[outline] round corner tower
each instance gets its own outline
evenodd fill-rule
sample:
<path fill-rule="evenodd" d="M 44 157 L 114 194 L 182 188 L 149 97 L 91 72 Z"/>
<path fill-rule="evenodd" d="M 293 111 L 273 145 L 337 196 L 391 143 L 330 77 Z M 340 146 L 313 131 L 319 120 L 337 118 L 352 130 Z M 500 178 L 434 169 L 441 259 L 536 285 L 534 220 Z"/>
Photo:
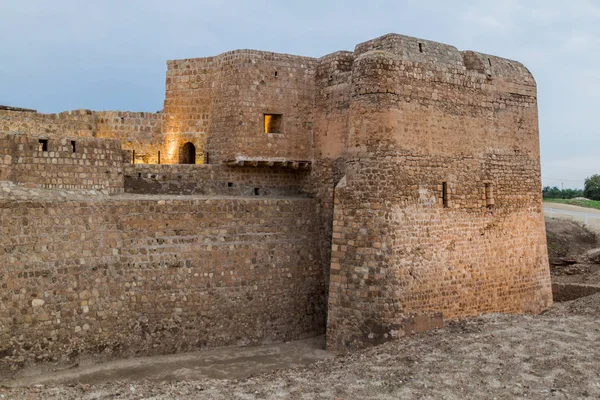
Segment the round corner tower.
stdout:
<path fill-rule="evenodd" d="M 335 191 L 327 344 L 329 349 L 338 350 L 372 344 L 442 325 L 444 320 L 492 312 L 537 313 L 551 305 L 552 299 L 542 210 L 536 90 L 535 81 L 527 69 L 517 62 L 472 52 L 461 52 L 451 46 L 398 35 L 387 35 L 356 46 L 351 81 L 351 97 L 348 125 L 346 175 Z"/>

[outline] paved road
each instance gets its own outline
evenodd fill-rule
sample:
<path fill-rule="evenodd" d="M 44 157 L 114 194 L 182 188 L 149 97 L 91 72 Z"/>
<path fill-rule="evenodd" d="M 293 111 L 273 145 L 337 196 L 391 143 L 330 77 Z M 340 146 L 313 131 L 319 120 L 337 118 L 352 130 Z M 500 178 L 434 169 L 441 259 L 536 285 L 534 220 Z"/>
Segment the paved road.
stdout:
<path fill-rule="evenodd" d="M 556 203 L 544 203 L 544 212 L 546 216 L 557 218 L 566 218 L 581 222 L 593 229 L 600 232 L 600 210 Z"/>

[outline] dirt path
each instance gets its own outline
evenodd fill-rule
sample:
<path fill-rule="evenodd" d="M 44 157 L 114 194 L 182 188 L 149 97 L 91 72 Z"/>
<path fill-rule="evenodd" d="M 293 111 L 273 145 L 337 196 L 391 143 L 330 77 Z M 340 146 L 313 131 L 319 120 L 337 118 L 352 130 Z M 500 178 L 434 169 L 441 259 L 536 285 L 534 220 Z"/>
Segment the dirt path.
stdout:
<path fill-rule="evenodd" d="M 184 380 L 223 379 L 244 379 L 254 375 L 288 367 L 302 366 L 333 357 L 325 351 L 325 336 L 315 338 L 260 347 L 224 348 L 182 354 L 136 358 L 103 363 L 46 374 L 20 378 L 15 380 L 0 382 L 0 385 L 11 387 L 42 385 L 96 384 L 120 380 L 130 382 L 142 380 L 157 382 Z"/>
<path fill-rule="evenodd" d="M 511 399 L 516 398 L 551 399 L 600 397 L 600 321 L 597 315 L 571 315 L 576 309 L 563 302 L 553 314 L 533 317 L 493 315 L 451 325 L 441 330 L 423 334 L 347 356 L 330 359 L 299 368 L 287 368 L 238 380 L 213 379 L 203 376 L 180 375 L 180 370 L 174 369 L 167 382 L 129 380 L 122 376 L 116 381 L 91 385 L 52 386 L 0 390 L 5 399 L 228 399 L 396 399 L 400 398 L 471 399 Z"/>

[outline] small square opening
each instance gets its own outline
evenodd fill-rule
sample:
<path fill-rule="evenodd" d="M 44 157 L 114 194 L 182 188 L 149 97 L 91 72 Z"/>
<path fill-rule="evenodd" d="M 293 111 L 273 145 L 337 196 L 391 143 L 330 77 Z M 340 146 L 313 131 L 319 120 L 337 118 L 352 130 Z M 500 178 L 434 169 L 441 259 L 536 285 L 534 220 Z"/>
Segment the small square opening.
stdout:
<path fill-rule="evenodd" d="M 283 123 L 283 118 L 282 114 L 264 114 L 264 127 L 265 133 L 282 133 Z"/>
<path fill-rule="evenodd" d="M 43 152 L 47 152 L 48 150 L 48 139 L 39 139 L 38 150 L 39 151 Z"/>
<path fill-rule="evenodd" d="M 73 154 L 74 153 L 76 152 L 76 141 L 71 141 L 71 146 Z"/>
<path fill-rule="evenodd" d="M 259 196 L 260 194 L 260 189 L 258 188 L 254 188 L 254 195 Z"/>

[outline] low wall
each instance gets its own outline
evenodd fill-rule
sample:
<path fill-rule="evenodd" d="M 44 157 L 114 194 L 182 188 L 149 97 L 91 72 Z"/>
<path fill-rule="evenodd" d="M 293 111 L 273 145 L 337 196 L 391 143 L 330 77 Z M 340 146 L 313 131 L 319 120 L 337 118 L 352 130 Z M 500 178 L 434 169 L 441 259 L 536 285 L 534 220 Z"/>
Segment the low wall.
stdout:
<path fill-rule="evenodd" d="M 100 190 L 108 193 L 119 193 L 123 192 L 122 157 L 119 141 L 113 140 L 107 140 L 79 137 L 72 137 L 54 138 L 44 135 L 0 134 L 0 180 L 7 180 L 17 183 L 47 188 Z M 41 140 L 45 141 L 45 147 L 42 146 Z"/>
<path fill-rule="evenodd" d="M 553 300 L 556 302 L 562 302 L 574 300 L 579 298 L 593 295 L 600 292 L 600 286 L 588 285 L 583 284 L 563 283 L 556 283 L 552 283 L 552 288 Z"/>
<path fill-rule="evenodd" d="M 191 350 L 209 346 L 244 345 L 296 339 L 324 333 L 325 324 L 324 277 L 320 263 L 318 226 L 315 216 L 315 200 L 307 198 L 220 198 L 117 195 L 109 197 L 92 195 L 88 200 L 45 201 L 0 199 L 0 218 L 3 233 L 0 240 L 0 378 L 12 377 L 27 367 L 41 371 L 93 360 Z"/>
<path fill-rule="evenodd" d="M 298 195 L 303 193 L 301 188 L 309 172 L 278 167 L 230 167 L 218 164 L 190 165 L 124 164 L 124 172 L 125 192 L 130 193 L 155 194 L 190 194 L 263 196 L 276 195 Z"/>
<path fill-rule="evenodd" d="M 11 108 L 9 109 L 0 109 L 0 132 L 6 133 L 11 132 L 38 135 L 42 134 L 51 137 L 73 136 L 78 137 L 91 137 L 95 136 L 96 126 L 96 118 L 93 111 L 88 110 L 76 110 L 63 112 L 56 114 L 44 114 L 38 113 L 33 110 Z"/>

